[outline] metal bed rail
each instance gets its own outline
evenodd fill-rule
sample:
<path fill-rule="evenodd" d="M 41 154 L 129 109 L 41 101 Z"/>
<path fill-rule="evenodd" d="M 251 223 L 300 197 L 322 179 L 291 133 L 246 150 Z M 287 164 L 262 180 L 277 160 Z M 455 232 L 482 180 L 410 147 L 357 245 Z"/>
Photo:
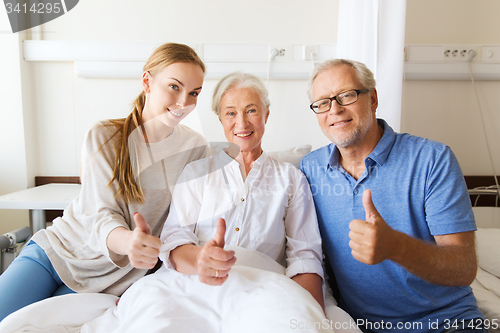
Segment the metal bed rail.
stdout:
<path fill-rule="evenodd" d="M 469 195 L 471 196 L 475 195 L 476 197 L 473 203 L 473 206 L 477 206 L 479 200 L 481 196 L 495 196 L 495 207 L 499 207 L 500 188 L 496 185 L 493 185 L 489 186 L 482 186 L 473 188 L 468 190 Z"/>

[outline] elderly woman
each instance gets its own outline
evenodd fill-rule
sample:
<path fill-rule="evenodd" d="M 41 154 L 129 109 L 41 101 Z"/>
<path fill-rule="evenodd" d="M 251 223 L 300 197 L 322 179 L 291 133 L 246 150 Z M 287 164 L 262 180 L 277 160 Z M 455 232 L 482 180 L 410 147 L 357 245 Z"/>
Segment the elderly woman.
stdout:
<path fill-rule="evenodd" d="M 188 165 L 181 176 L 181 181 L 185 182 L 174 195 L 174 207 L 169 216 L 161 236 L 162 243 L 160 257 L 166 264 L 184 274 L 197 274 L 201 282 L 212 285 L 219 285 L 225 282 L 236 259 L 233 251 L 224 250 L 224 243 L 251 249 L 265 254 L 286 267 L 286 275 L 310 292 L 319 304 L 323 307 L 321 251 L 321 241 L 314 208 L 306 179 L 294 166 L 276 161 L 263 152 L 261 144 L 269 114 L 269 102 L 266 89 L 259 79 L 252 75 L 238 72 L 227 75 L 216 86 L 213 99 L 213 110 L 218 116 L 230 146 L 228 150 L 223 150 L 217 155 Z M 208 175 L 191 182 L 187 178 L 193 179 L 205 170 L 210 170 Z M 188 227 L 181 229 L 181 224 Z"/>

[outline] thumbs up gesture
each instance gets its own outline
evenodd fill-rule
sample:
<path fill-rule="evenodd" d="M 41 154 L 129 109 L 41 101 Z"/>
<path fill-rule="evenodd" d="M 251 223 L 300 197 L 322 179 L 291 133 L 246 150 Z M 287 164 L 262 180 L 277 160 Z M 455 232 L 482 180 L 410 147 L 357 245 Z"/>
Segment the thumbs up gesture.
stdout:
<path fill-rule="evenodd" d="M 131 265 L 136 268 L 143 269 L 150 269 L 154 267 L 158 260 L 160 245 L 161 247 L 161 242 L 159 238 L 151 235 L 151 229 L 142 215 L 135 212 L 134 217 L 136 227 L 133 231 L 128 246 L 127 254 L 129 258 Z"/>
<path fill-rule="evenodd" d="M 222 285 L 227 280 L 229 271 L 236 262 L 235 251 L 224 251 L 226 226 L 224 218 L 218 218 L 215 236 L 203 246 L 197 257 L 197 269 L 200 282 L 212 285 Z"/>
<path fill-rule="evenodd" d="M 393 229 L 386 223 L 377 210 L 372 200 L 371 191 L 368 189 L 364 191 L 362 200 L 365 211 L 365 220 L 352 220 L 349 226 L 350 228 L 349 236 L 350 240 L 349 244 L 353 257 L 359 261 L 369 265 L 375 265 L 387 259 L 391 259 L 398 249 L 395 245 L 398 232 Z"/>

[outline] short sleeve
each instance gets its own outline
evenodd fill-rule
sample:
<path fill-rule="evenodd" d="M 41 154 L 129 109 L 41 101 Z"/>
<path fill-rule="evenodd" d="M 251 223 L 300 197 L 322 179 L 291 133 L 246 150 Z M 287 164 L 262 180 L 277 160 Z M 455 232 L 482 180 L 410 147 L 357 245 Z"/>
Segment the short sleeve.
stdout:
<path fill-rule="evenodd" d="M 455 156 L 449 147 L 444 147 L 444 149 L 437 154 L 433 165 L 430 169 L 427 179 L 425 198 L 425 208 L 427 224 L 432 235 L 440 235 L 477 230 L 475 222 L 466 184 L 458 162 Z"/>

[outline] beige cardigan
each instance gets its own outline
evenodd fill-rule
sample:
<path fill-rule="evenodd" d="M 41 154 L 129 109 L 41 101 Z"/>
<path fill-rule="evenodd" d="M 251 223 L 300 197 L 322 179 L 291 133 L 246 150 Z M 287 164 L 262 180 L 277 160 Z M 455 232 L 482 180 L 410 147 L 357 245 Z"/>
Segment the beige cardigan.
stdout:
<path fill-rule="evenodd" d="M 80 194 L 65 210 L 62 218 L 56 218 L 51 226 L 36 233 L 32 238 L 46 253 L 61 279 L 68 287 L 77 292 L 104 292 L 119 296 L 133 283 L 146 274 L 147 270 L 134 269 L 129 263 L 128 257 L 110 252 L 106 244 L 107 237 L 112 230 L 118 227 L 125 227 L 130 230 L 134 229 L 133 215 L 135 211 L 142 214 L 150 226 L 153 235 L 159 236 L 168 213 L 174 184 L 185 165 L 190 162 L 206 156 L 206 141 L 200 134 L 183 125 L 178 125 L 169 137 L 160 142 L 147 145 L 143 143 L 137 145 L 138 155 L 142 155 L 140 181 L 145 197 L 144 204 L 133 203 L 127 204 L 115 198 L 117 187 L 116 181 L 108 187 L 112 174 L 115 156 L 114 145 L 119 135 L 109 139 L 116 130 L 107 120 L 96 124 L 87 132 L 82 151 L 82 188 Z"/>

